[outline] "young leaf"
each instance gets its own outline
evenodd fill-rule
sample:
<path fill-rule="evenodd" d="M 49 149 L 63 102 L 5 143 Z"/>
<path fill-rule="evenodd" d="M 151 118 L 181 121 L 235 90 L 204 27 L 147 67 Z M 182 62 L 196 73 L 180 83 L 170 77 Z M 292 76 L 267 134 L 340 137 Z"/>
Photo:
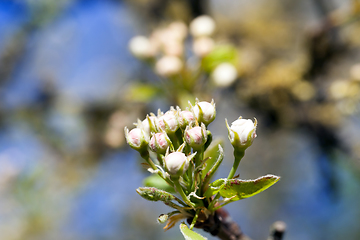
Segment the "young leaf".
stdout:
<path fill-rule="evenodd" d="M 206 162 L 206 166 L 203 170 L 203 176 L 205 176 L 213 166 L 216 162 L 218 158 L 219 152 L 218 144 L 223 145 L 223 140 L 221 139 L 217 139 L 216 141 L 215 139 L 207 149 L 204 154 L 204 158 L 209 158 Z"/>
<path fill-rule="evenodd" d="M 140 188 L 136 189 L 137 193 L 142 197 L 147 200 L 152 201 L 158 201 L 169 202 L 173 200 L 175 200 L 175 196 L 170 193 L 167 192 L 153 187 L 138 187 Z"/>
<path fill-rule="evenodd" d="M 195 232 L 189 229 L 185 223 L 181 223 L 180 226 L 180 230 L 183 235 L 185 239 L 186 240 L 206 240 L 208 239 Z"/>
<path fill-rule="evenodd" d="M 220 195 L 225 198 L 232 198 L 232 201 L 236 201 L 242 199 L 251 197 L 265 190 L 277 182 L 281 178 L 274 175 L 269 175 L 264 176 L 260 177 L 254 180 L 246 180 L 234 179 L 226 180 L 225 184 L 221 184 Z M 218 185 L 220 182 L 218 178 Z M 212 185 L 216 183 L 215 181 Z"/>
<path fill-rule="evenodd" d="M 209 187 L 204 194 L 204 196 L 208 198 L 218 193 L 222 188 L 225 184 L 227 180 L 228 179 L 217 179 L 217 180 L 210 184 Z"/>

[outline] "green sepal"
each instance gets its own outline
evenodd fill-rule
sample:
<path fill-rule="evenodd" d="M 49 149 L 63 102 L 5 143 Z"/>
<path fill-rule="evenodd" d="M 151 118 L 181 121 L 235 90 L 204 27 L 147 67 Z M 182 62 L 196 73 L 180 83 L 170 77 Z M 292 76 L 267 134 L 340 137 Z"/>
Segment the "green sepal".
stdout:
<path fill-rule="evenodd" d="M 220 192 L 220 195 L 224 198 L 231 198 L 231 201 L 236 201 L 242 199 L 251 197 L 265 190 L 274 184 L 279 181 L 280 177 L 273 175 L 268 175 L 260 177 L 254 180 L 226 179 L 219 179 L 212 183 L 211 183 L 209 188 L 206 192 L 205 195 L 208 197 Z"/>
<path fill-rule="evenodd" d="M 171 186 L 163 179 L 158 175 L 157 174 L 153 174 L 145 178 L 143 182 L 146 187 L 154 187 L 168 192 L 175 193 L 175 191 L 173 187 Z"/>
<path fill-rule="evenodd" d="M 156 188 L 154 187 L 138 187 L 140 188 L 136 189 L 137 193 L 142 197 L 147 200 L 152 201 L 162 201 L 166 203 L 176 199 L 176 197 L 170 193 Z"/>
<path fill-rule="evenodd" d="M 183 235 L 185 239 L 186 240 L 206 240 L 208 239 L 195 232 L 189 229 L 187 225 L 185 223 L 181 223 L 180 226 L 180 230 Z"/>

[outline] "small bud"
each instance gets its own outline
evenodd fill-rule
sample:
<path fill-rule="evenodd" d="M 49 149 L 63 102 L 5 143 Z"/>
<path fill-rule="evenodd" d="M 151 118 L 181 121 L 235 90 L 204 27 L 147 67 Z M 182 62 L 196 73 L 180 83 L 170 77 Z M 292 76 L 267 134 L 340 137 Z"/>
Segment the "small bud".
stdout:
<path fill-rule="evenodd" d="M 191 34 L 195 37 L 210 36 L 214 33 L 216 25 L 215 24 L 214 20 L 209 16 L 204 15 L 196 18 L 190 23 L 190 30 Z"/>
<path fill-rule="evenodd" d="M 157 62 L 155 66 L 155 69 L 158 75 L 165 77 L 170 77 L 180 73 L 183 67 L 183 62 L 178 57 L 174 56 L 165 56 L 160 59 Z"/>
<path fill-rule="evenodd" d="M 184 129 L 188 125 L 194 122 L 195 122 L 195 118 L 194 113 L 190 112 L 192 111 L 183 110 L 185 111 L 180 111 L 179 114 L 179 121 L 180 127 Z"/>
<path fill-rule="evenodd" d="M 125 134 L 127 142 L 133 149 L 138 150 L 138 151 L 147 149 L 147 146 L 149 142 L 149 140 L 145 132 L 140 128 L 136 128 L 132 129 L 129 133 L 129 131 L 127 127 L 125 127 Z"/>
<path fill-rule="evenodd" d="M 256 130 L 257 122 L 256 118 L 254 124 L 253 121 L 249 119 L 242 119 L 241 116 L 238 120 L 234 121 L 231 125 L 231 127 L 228 126 L 227 120 L 226 119 L 226 124 L 228 129 L 228 133 L 229 139 L 231 143 L 234 147 L 236 149 L 240 149 L 244 150 L 249 147 L 252 143 L 256 136 Z"/>
<path fill-rule="evenodd" d="M 207 134 L 206 129 L 204 124 L 202 122 L 201 127 L 197 126 L 193 128 L 191 128 L 187 127 L 185 131 L 185 139 L 188 145 L 194 149 L 197 150 L 199 149 L 206 143 L 207 139 Z"/>
<path fill-rule="evenodd" d="M 203 101 L 201 102 L 197 102 L 194 108 L 193 109 L 196 119 L 197 117 L 198 122 L 203 122 L 206 126 L 210 124 L 215 118 L 216 116 L 215 104 L 212 100 L 212 103 L 211 103 Z"/>
<path fill-rule="evenodd" d="M 147 59 L 155 56 L 155 50 L 148 38 L 147 38 L 143 36 L 136 36 L 130 40 L 129 47 L 131 53 L 136 57 L 140 59 Z"/>
<path fill-rule="evenodd" d="M 176 115 L 176 111 L 175 110 L 171 110 L 167 112 L 162 116 L 158 119 L 158 124 L 159 128 L 169 134 L 170 133 L 175 133 L 176 131 L 179 127 L 179 123 L 178 119 Z"/>
<path fill-rule="evenodd" d="M 154 116 L 146 116 L 146 117 L 142 122 L 142 128 L 147 135 L 150 136 L 151 132 L 155 132 L 156 129 L 155 128 L 157 120 L 158 119 Z"/>
<path fill-rule="evenodd" d="M 211 76 L 216 86 L 221 87 L 229 87 L 236 79 L 238 75 L 236 68 L 232 64 L 228 63 L 222 63 L 215 68 Z"/>
<path fill-rule="evenodd" d="M 157 221 L 162 224 L 163 223 L 165 223 L 168 219 L 168 215 L 166 214 L 162 214 L 158 217 Z"/>
<path fill-rule="evenodd" d="M 214 46 L 214 41 L 212 38 L 206 37 L 201 37 L 196 39 L 195 39 L 193 43 L 193 51 L 197 56 L 202 57 L 206 56 L 208 54 L 213 50 Z"/>
<path fill-rule="evenodd" d="M 152 151 L 160 154 L 164 154 L 169 146 L 171 145 L 171 141 L 167 135 L 166 133 L 160 132 L 162 133 L 158 133 L 154 134 L 150 140 L 149 146 Z"/>
<path fill-rule="evenodd" d="M 188 169 L 189 165 L 189 161 L 185 154 L 181 152 L 175 152 L 168 154 L 165 158 L 165 162 L 166 168 L 168 172 L 171 176 L 178 177 L 184 174 L 187 169 Z"/>

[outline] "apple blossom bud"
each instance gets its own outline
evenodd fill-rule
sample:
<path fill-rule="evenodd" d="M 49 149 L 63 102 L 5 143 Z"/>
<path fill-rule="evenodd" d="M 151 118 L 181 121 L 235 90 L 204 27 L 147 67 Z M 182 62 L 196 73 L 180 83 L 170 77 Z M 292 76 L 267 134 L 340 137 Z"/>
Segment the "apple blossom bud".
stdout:
<path fill-rule="evenodd" d="M 165 223 L 168 219 L 168 215 L 166 214 L 161 214 L 158 218 L 158 220 L 157 218 L 158 223 Z"/>
<path fill-rule="evenodd" d="M 196 18 L 190 23 L 190 30 L 191 34 L 195 37 L 209 36 L 213 34 L 216 26 L 214 20 L 209 16 L 204 15 Z"/>
<path fill-rule="evenodd" d="M 175 133 L 176 131 L 179 127 L 179 123 L 178 119 L 176 115 L 176 111 L 175 110 L 171 110 L 167 112 L 162 116 L 158 119 L 158 124 L 159 128 L 169 134 L 170 133 Z"/>
<path fill-rule="evenodd" d="M 189 165 L 189 161 L 185 154 L 181 152 L 175 152 L 168 154 L 165 158 L 165 162 L 166 168 L 169 174 L 174 177 L 178 177 L 184 174 L 187 169 L 188 169 Z"/>
<path fill-rule="evenodd" d="M 146 134 L 150 137 L 151 132 L 155 132 L 156 128 L 155 128 L 157 120 L 158 119 L 154 116 L 146 116 L 146 117 L 142 122 L 142 128 Z"/>
<path fill-rule="evenodd" d="M 149 142 L 148 136 L 146 134 L 143 129 L 139 128 L 135 128 L 133 129 L 129 132 L 128 128 L 126 126 L 125 128 L 125 134 L 127 142 L 132 148 L 139 151 L 146 150 Z"/>
<path fill-rule="evenodd" d="M 136 57 L 140 59 L 147 59 L 155 56 L 155 49 L 149 39 L 143 36 L 136 36 L 130 40 L 129 47 L 130 52 Z"/>
<path fill-rule="evenodd" d="M 149 146 L 152 151 L 160 154 L 164 154 L 169 146 L 171 145 L 171 141 L 167 135 L 166 133 L 160 132 L 162 133 L 158 133 L 154 134 L 150 140 Z"/>
<path fill-rule="evenodd" d="M 161 76 L 166 77 L 170 77 L 180 73 L 183 67 L 183 62 L 178 57 L 174 56 L 165 56 L 160 59 L 157 62 L 155 66 L 155 69 L 157 73 Z"/>
<path fill-rule="evenodd" d="M 195 39 L 193 43 L 193 51 L 197 56 L 202 57 L 206 56 L 208 54 L 213 50 L 214 46 L 214 41 L 212 38 L 208 37 L 201 37 L 196 39 Z"/>
<path fill-rule="evenodd" d="M 196 119 L 197 117 L 198 122 L 203 122 L 206 126 L 210 124 L 215 118 L 216 116 L 215 104 L 212 100 L 212 103 L 211 103 L 203 101 L 201 102 L 197 102 L 194 108 L 193 109 Z"/>
<path fill-rule="evenodd" d="M 191 111 L 183 110 L 185 111 L 180 111 L 179 114 L 179 121 L 180 127 L 184 129 L 188 125 L 192 123 L 193 122 L 195 122 L 195 118 L 194 113 L 191 112 Z"/>
<path fill-rule="evenodd" d="M 238 75 L 236 68 L 232 64 L 228 63 L 222 63 L 215 68 L 211 75 L 214 83 L 215 83 L 216 86 L 221 87 L 227 87 L 231 85 L 236 79 Z"/>
<path fill-rule="evenodd" d="M 202 146 L 206 143 L 207 139 L 207 134 L 206 129 L 204 124 L 202 122 L 201 127 L 197 126 L 192 128 L 187 127 L 185 131 L 185 140 L 189 146 L 196 150 L 201 149 Z"/>
<path fill-rule="evenodd" d="M 232 123 L 230 128 L 229 126 L 226 119 L 226 124 L 228 129 L 228 133 L 229 139 L 234 148 L 238 150 L 244 150 L 249 147 L 252 143 L 256 136 L 256 130 L 257 122 L 256 118 L 254 124 L 253 121 L 249 119 L 244 119 L 240 118 Z"/>

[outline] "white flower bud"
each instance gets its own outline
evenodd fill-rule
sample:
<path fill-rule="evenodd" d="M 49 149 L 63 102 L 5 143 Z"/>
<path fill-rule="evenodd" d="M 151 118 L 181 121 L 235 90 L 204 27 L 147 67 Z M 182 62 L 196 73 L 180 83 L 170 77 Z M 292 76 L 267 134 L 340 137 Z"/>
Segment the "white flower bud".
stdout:
<path fill-rule="evenodd" d="M 212 38 L 206 37 L 202 37 L 195 39 L 193 42 L 193 51 L 197 56 L 202 57 L 206 56 L 208 54 L 213 50 L 214 46 L 214 41 Z"/>
<path fill-rule="evenodd" d="M 171 141 L 167 135 L 166 133 L 155 133 L 150 140 L 149 146 L 152 151 L 160 154 L 164 154 L 171 143 Z"/>
<path fill-rule="evenodd" d="M 179 176 L 183 175 L 188 168 L 189 166 L 189 161 L 185 154 L 181 152 L 175 152 L 171 153 L 165 157 L 165 162 L 166 168 L 169 174 L 173 176 Z"/>
<path fill-rule="evenodd" d="M 183 63 L 180 58 L 179 58 L 175 56 L 165 56 L 160 59 L 157 62 L 155 66 L 155 69 L 158 75 L 165 77 L 170 77 L 180 73 L 183 67 Z"/>
<path fill-rule="evenodd" d="M 208 36 L 212 35 L 214 33 L 216 26 L 214 20 L 210 17 L 205 15 L 195 18 L 190 24 L 190 30 L 191 34 L 195 37 Z"/>
<path fill-rule="evenodd" d="M 136 36 L 130 40 L 129 47 L 131 53 L 136 57 L 140 59 L 147 59 L 155 56 L 155 49 L 149 40 L 149 39 L 143 36 Z"/>
<path fill-rule="evenodd" d="M 176 131 L 179 127 L 179 123 L 178 119 L 176 115 L 176 111 L 175 110 L 171 110 L 167 112 L 162 116 L 158 119 L 158 124 L 159 128 L 167 133 L 175 133 Z"/>
<path fill-rule="evenodd" d="M 158 119 L 154 116 L 147 116 L 142 122 L 142 128 L 147 135 L 148 136 L 150 137 L 151 132 L 155 132 L 155 128 L 157 120 Z"/>
<path fill-rule="evenodd" d="M 193 128 L 190 129 L 189 127 L 186 128 L 185 133 L 185 139 L 188 145 L 194 149 L 197 150 L 199 149 L 206 143 L 207 139 L 207 135 L 205 125 L 202 123 L 201 127 L 197 126 Z"/>
<path fill-rule="evenodd" d="M 216 115 L 215 105 L 213 102 L 211 103 L 204 101 L 200 102 L 197 102 L 194 108 L 193 109 L 196 119 L 197 117 L 198 122 L 203 122 L 206 126 L 208 125 L 215 119 Z"/>
<path fill-rule="evenodd" d="M 130 131 L 130 133 L 126 126 L 125 129 L 125 134 L 127 142 L 133 149 L 138 150 L 138 151 L 147 149 L 147 146 L 149 142 L 148 136 L 146 134 L 143 129 L 139 128 L 135 128 Z"/>
<path fill-rule="evenodd" d="M 253 123 L 253 121 L 249 119 L 244 119 L 240 118 L 232 123 L 230 129 L 226 120 L 226 124 L 228 129 L 228 133 L 229 139 L 231 143 L 234 147 L 236 149 L 240 149 L 244 150 L 251 145 L 256 136 L 256 130 L 257 122 L 255 118 L 255 123 Z"/>
<path fill-rule="evenodd" d="M 238 75 L 236 68 L 232 64 L 228 63 L 222 63 L 215 68 L 211 76 L 216 86 L 221 87 L 229 87 L 236 79 Z"/>
<path fill-rule="evenodd" d="M 194 114 L 190 111 L 184 110 L 179 113 L 179 121 L 180 127 L 184 129 L 185 127 L 193 122 L 195 122 L 195 118 Z"/>

